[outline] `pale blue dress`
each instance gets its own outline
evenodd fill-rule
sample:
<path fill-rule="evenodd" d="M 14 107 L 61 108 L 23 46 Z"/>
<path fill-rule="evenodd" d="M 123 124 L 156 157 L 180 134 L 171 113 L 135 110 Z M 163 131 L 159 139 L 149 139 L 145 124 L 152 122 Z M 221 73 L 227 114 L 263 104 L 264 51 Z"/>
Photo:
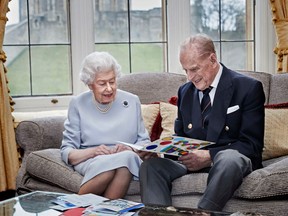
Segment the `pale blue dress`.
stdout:
<path fill-rule="evenodd" d="M 115 99 L 110 110 L 106 113 L 101 113 L 96 107 L 93 91 L 84 92 L 71 100 L 68 111 L 68 117 L 64 124 L 65 129 L 63 133 L 63 141 L 60 149 L 63 161 L 68 165 L 68 154 L 73 149 L 83 149 L 104 144 L 112 147 L 119 141 L 137 144 L 144 144 L 150 142 L 149 134 L 145 128 L 141 112 L 141 106 L 138 96 L 118 89 L 116 95 Z M 134 179 L 138 179 L 140 164 L 141 166 L 142 161 L 138 155 L 132 151 L 125 151 L 108 155 L 100 155 L 73 166 L 75 170 L 84 176 L 83 180 L 81 184 L 82 185 L 97 175 L 106 171 L 113 170 L 122 167 L 127 167 L 134 177 Z"/>

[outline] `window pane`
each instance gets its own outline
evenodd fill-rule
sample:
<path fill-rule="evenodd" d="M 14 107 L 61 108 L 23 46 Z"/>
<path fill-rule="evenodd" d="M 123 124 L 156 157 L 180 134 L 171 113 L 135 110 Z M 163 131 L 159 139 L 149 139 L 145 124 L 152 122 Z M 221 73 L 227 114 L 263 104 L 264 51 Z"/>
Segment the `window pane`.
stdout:
<path fill-rule="evenodd" d="M 27 15 L 27 6 L 26 1 L 21 1 L 13 0 L 15 1 L 10 1 L 8 5 L 10 10 L 7 14 L 8 21 L 7 21 L 5 29 L 4 44 L 28 44 L 28 23 L 27 18 L 23 19 L 20 17 L 25 11 Z"/>
<path fill-rule="evenodd" d="M 241 0 L 237 1 L 233 0 L 190 0 L 191 10 L 191 34 L 204 33 L 210 36 L 214 41 L 217 46 L 217 54 L 220 61 L 234 69 L 241 69 L 254 70 L 254 8 L 253 1 L 245 0 Z"/>
<path fill-rule="evenodd" d="M 236 70 L 240 69 L 245 70 L 254 70 L 254 64 L 253 66 L 254 58 L 253 47 L 253 43 L 249 42 L 245 43 L 246 42 L 224 42 L 226 43 L 222 43 L 222 61 L 225 65 L 226 66 L 231 68 L 232 69 Z"/>
<path fill-rule="evenodd" d="M 70 59 L 70 49 L 69 26 L 68 19 L 69 15 L 68 0 L 63 0 L 59 1 L 55 0 L 16 0 L 9 2 L 9 8 L 13 11 L 10 16 L 7 25 L 4 44 L 8 57 L 7 63 L 9 86 L 11 91 L 11 95 L 16 96 L 30 96 L 64 94 L 72 94 L 72 87 Z M 47 46 L 49 44 L 52 46 Z"/>
<path fill-rule="evenodd" d="M 204 33 L 208 35 L 214 40 L 219 40 L 220 37 L 219 32 L 219 1 L 217 0 L 190 0 L 191 10 L 191 18 L 190 20 L 191 34 L 202 33 Z"/>
<path fill-rule="evenodd" d="M 164 72 L 164 54 L 163 49 L 164 51 L 164 46 L 161 44 L 151 44 L 147 43 L 149 44 L 136 44 L 131 46 L 132 63 L 132 72 Z"/>
<path fill-rule="evenodd" d="M 253 2 L 254 1 L 240 0 L 237 1 L 233 0 L 221 0 L 221 25 L 222 39 L 225 40 L 239 40 L 252 39 L 253 37 L 253 14 L 251 9 Z M 246 7 L 246 3 L 250 5 L 247 5 Z"/>
<path fill-rule="evenodd" d="M 140 0 L 130 0 L 131 4 L 131 14 L 130 12 L 131 20 L 131 42 L 146 42 L 155 41 L 159 42 L 163 41 L 163 36 L 162 31 L 163 33 L 162 13 L 161 4 L 161 0 L 144 0 L 146 1 Z"/>
<path fill-rule="evenodd" d="M 162 4 L 166 1 L 158 0 L 123 0 L 119 1 L 113 0 L 94 0 L 95 46 L 96 50 L 108 51 L 118 60 L 122 67 L 122 73 L 132 73 L 144 71 L 164 71 L 165 65 L 167 63 L 166 56 L 167 58 L 166 21 L 162 18 L 165 17 L 165 10 L 162 10 Z M 143 59 L 145 59 L 145 63 L 143 63 Z"/>
<path fill-rule="evenodd" d="M 7 57 L 6 65 L 8 70 L 7 75 L 9 83 L 8 84 L 10 91 L 11 96 L 18 96 L 23 95 L 30 96 L 31 94 L 30 77 L 29 56 L 29 48 L 26 46 L 4 46 L 3 49 L 6 53 Z"/>
<path fill-rule="evenodd" d="M 103 42 L 129 42 L 128 25 L 128 0 L 94 0 L 94 18 L 95 40 L 96 43 Z"/>
<path fill-rule="evenodd" d="M 65 43 L 69 42 L 68 32 L 67 17 L 67 8 L 66 1 L 52 0 L 40 0 L 36 1 L 32 0 L 29 0 L 29 15 L 30 39 L 32 44 L 48 44 Z M 22 20 L 26 20 L 28 16 L 22 15 Z"/>
<path fill-rule="evenodd" d="M 59 94 L 63 94 L 72 93 L 71 82 L 71 77 L 69 65 L 70 65 L 70 57 L 69 53 L 70 51 L 70 46 L 37 46 L 31 48 L 31 55 L 32 87 L 32 95 Z"/>
<path fill-rule="evenodd" d="M 126 74 L 130 73 L 129 58 L 129 45 L 127 44 L 98 44 L 96 45 L 95 46 L 95 51 L 102 51 L 109 52 L 118 62 L 120 64 L 122 69 L 121 70 L 123 74 Z"/>

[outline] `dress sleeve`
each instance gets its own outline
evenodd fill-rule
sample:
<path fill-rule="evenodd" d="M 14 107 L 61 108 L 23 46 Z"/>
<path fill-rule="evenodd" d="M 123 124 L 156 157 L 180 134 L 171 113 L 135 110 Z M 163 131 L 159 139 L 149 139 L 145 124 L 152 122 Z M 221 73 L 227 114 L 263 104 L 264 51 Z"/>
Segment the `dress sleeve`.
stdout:
<path fill-rule="evenodd" d="M 76 99 L 72 99 L 69 106 L 68 111 L 68 117 L 64 123 L 64 128 L 62 144 L 60 148 L 62 160 L 68 165 L 69 165 L 68 161 L 68 157 L 69 153 L 72 149 L 79 149 L 80 147 L 81 142 L 80 121 L 79 112 L 77 108 L 77 103 Z"/>
<path fill-rule="evenodd" d="M 142 115 L 141 108 L 141 104 L 139 98 L 137 97 L 136 101 L 137 113 L 136 119 L 137 117 L 137 124 L 138 128 L 137 133 L 138 133 L 137 138 L 137 140 L 135 144 L 138 144 L 143 145 L 147 143 L 151 142 L 150 139 L 149 134 L 146 128 L 145 127 Z"/>

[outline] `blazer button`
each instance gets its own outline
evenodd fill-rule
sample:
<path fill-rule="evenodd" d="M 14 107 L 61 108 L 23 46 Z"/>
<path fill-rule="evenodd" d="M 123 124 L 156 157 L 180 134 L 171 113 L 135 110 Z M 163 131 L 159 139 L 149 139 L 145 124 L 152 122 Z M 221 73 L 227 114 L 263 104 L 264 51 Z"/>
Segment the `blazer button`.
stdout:
<path fill-rule="evenodd" d="M 190 122 L 188 125 L 188 129 L 191 129 L 192 128 L 192 124 Z"/>
<path fill-rule="evenodd" d="M 229 131 L 230 128 L 227 126 L 225 126 L 225 131 Z"/>

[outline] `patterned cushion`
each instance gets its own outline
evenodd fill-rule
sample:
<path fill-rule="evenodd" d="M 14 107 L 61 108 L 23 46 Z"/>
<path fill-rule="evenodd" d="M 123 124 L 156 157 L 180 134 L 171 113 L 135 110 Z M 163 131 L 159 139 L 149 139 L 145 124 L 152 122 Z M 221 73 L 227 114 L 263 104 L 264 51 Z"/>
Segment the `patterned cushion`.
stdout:
<path fill-rule="evenodd" d="M 170 136 L 175 133 L 174 130 L 174 123 L 177 116 L 177 106 L 168 103 L 162 102 L 160 102 L 160 114 L 162 118 L 161 126 L 163 129 L 163 130 L 160 137 L 161 138 Z"/>
<path fill-rule="evenodd" d="M 280 104 L 266 105 L 265 110 L 265 126 L 264 147 L 263 152 L 262 157 L 263 155 L 263 160 L 265 160 L 285 155 L 288 155 L 288 123 L 287 125 L 288 119 L 288 103 L 282 103 Z"/>
<path fill-rule="evenodd" d="M 144 124 L 146 128 L 147 129 L 150 136 L 150 138 L 152 134 L 152 130 L 154 125 L 156 121 L 156 119 L 159 113 L 159 104 L 155 104 L 157 103 L 153 104 L 141 104 L 142 117 L 143 117 Z"/>

